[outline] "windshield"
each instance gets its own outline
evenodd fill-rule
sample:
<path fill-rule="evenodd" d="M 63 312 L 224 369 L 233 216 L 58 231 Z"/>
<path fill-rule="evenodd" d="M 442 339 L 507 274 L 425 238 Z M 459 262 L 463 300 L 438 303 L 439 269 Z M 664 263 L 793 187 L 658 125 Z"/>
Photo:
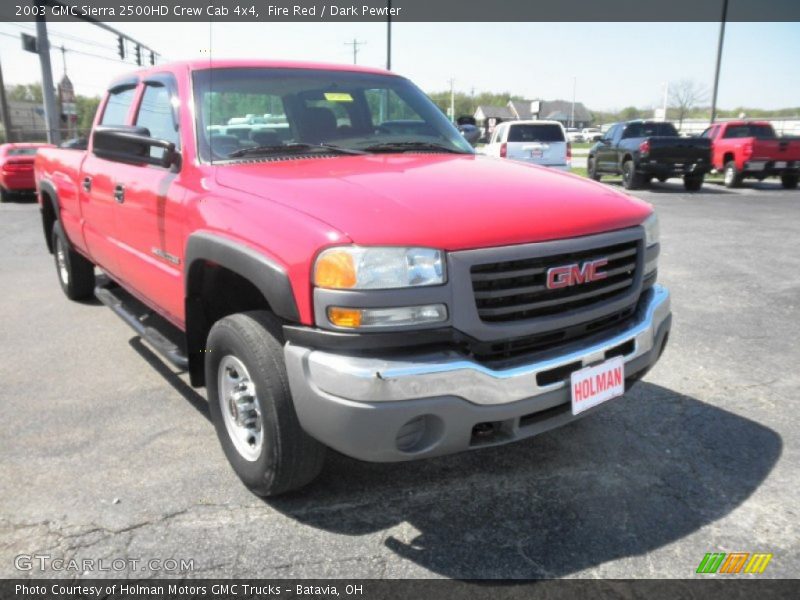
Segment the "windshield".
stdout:
<path fill-rule="evenodd" d="M 318 151 L 339 153 L 430 151 L 473 153 L 471 146 L 432 101 L 408 80 L 395 76 L 345 71 L 273 68 L 205 69 L 193 73 L 199 153 L 203 161 L 215 161 L 257 157 L 261 154 L 272 157 L 288 156 Z"/>

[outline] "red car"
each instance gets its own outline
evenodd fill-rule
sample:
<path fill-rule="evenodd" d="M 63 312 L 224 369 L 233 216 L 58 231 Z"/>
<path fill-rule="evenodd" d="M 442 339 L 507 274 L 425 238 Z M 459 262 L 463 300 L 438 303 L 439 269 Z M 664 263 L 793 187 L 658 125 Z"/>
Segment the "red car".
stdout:
<path fill-rule="evenodd" d="M 38 143 L 8 143 L 0 145 L 0 202 L 7 200 L 12 193 L 35 193 L 34 166 L 34 158 L 39 148 L 48 147 L 54 147 L 50 144 Z"/>
<path fill-rule="evenodd" d="M 796 189 L 800 175 L 800 138 L 779 138 L 768 121 L 731 121 L 714 124 L 704 131 L 702 137 L 712 140 L 712 163 L 714 168 L 724 173 L 724 182 L 727 187 L 738 187 L 746 177 L 751 177 L 761 181 L 770 176 L 777 176 L 781 178 L 782 186 L 787 189 Z"/>
<path fill-rule="evenodd" d="M 36 176 L 46 243 L 54 255 L 59 284 L 71 300 L 97 296 L 161 354 L 187 372 L 193 385 L 207 387 L 210 411 L 223 449 L 238 476 L 257 494 L 270 495 L 301 487 L 319 474 L 327 447 L 367 461 L 406 461 L 517 441 L 568 423 L 603 402 L 619 397 L 661 357 L 671 325 L 670 292 L 656 283 L 659 247 L 657 221 L 650 205 L 599 183 L 546 168 L 478 155 L 430 99 L 406 78 L 379 69 L 287 62 L 202 60 L 154 67 L 114 80 L 99 107 L 87 150 L 43 149 L 36 157 Z M 107 275 L 96 279 L 95 265 Z"/>

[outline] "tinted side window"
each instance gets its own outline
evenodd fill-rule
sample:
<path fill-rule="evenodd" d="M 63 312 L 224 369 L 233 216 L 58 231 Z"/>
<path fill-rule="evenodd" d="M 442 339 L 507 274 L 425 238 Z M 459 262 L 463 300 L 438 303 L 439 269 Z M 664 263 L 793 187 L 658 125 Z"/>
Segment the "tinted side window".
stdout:
<path fill-rule="evenodd" d="M 145 89 L 136 119 L 136 125 L 146 127 L 152 137 L 175 143 L 177 148 L 179 145 L 179 137 L 173 115 L 173 110 L 169 91 L 165 86 L 157 85 L 147 85 Z"/>
<path fill-rule="evenodd" d="M 642 131 L 642 125 L 639 123 L 632 123 L 626 127 L 623 133 L 622 137 L 623 139 L 641 137 Z"/>
<path fill-rule="evenodd" d="M 135 87 L 130 87 L 110 94 L 100 122 L 101 125 L 125 125 L 127 115 L 134 98 L 136 89 Z"/>

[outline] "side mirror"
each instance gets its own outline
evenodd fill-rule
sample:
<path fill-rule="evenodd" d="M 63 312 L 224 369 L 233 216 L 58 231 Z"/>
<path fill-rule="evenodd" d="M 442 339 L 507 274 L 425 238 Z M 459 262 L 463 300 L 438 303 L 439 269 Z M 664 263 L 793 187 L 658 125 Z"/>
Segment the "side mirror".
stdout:
<path fill-rule="evenodd" d="M 109 160 L 134 164 L 150 164 L 167 168 L 178 162 L 180 154 L 176 151 L 174 143 L 151 137 L 148 129 L 144 127 L 132 126 L 109 127 L 97 126 L 92 133 L 92 150 L 96 156 Z"/>

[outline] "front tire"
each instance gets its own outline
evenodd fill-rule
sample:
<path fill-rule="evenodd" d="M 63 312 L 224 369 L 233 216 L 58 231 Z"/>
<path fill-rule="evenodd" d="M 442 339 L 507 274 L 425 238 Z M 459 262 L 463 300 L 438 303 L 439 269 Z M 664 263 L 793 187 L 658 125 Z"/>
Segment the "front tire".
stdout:
<path fill-rule="evenodd" d="M 799 179 L 798 174 L 782 174 L 781 177 L 781 184 L 784 189 L 796 189 L 798 186 L 798 181 Z"/>
<path fill-rule="evenodd" d="M 632 190 L 641 188 L 644 184 L 644 176 L 636 172 L 635 166 L 633 160 L 628 160 L 623 163 L 622 171 L 623 179 L 623 185 L 625 189 Z"/>
<path fill-rule="evenodd" d="M 70 299 L 76 301 L 88 299 L 93 295 L 95 284 L 94 264 L 72 249 L 59 222 L 55 222 L 52 232 L 52 245 L 58 279 L 63 292 Z"/>
<path fill-rule="evenodd" d="M 596 157 L 589 157 L 587 160 L 587 174 L 589 178 L 595 181 L 601 181 L 601 175 L 597 172 Z"/>
<path fill-rule="evenodd" d="M 729 188 L 733 188 L 740 187 L 743 180 L 741 173 L 738 170 L 734 161 L 728 161 L 724 167 L 724 185 Z"/>
<path fill-rule="evenodd" d="M 215 323 L 209 334 L 205 357 L 206 381 L 210 412 L 222 447 L 232 467 L 243 483 L 257 495 L 272 496 L 300 488 L 309 483 L 320 473 L 324 462 L 325 447 L 307 434 L 300 426 L 292 400 L 284 361 L 281 324 L 270 312 L 253 311 L 228 316 Z"/>
<path fill-rule="evenodd" d="M 704 180 L 704 175 L 685 175 L 683 179 L 684 181 L 684 186 L 687 191 L 698 191 L 702 188 Z"/>

